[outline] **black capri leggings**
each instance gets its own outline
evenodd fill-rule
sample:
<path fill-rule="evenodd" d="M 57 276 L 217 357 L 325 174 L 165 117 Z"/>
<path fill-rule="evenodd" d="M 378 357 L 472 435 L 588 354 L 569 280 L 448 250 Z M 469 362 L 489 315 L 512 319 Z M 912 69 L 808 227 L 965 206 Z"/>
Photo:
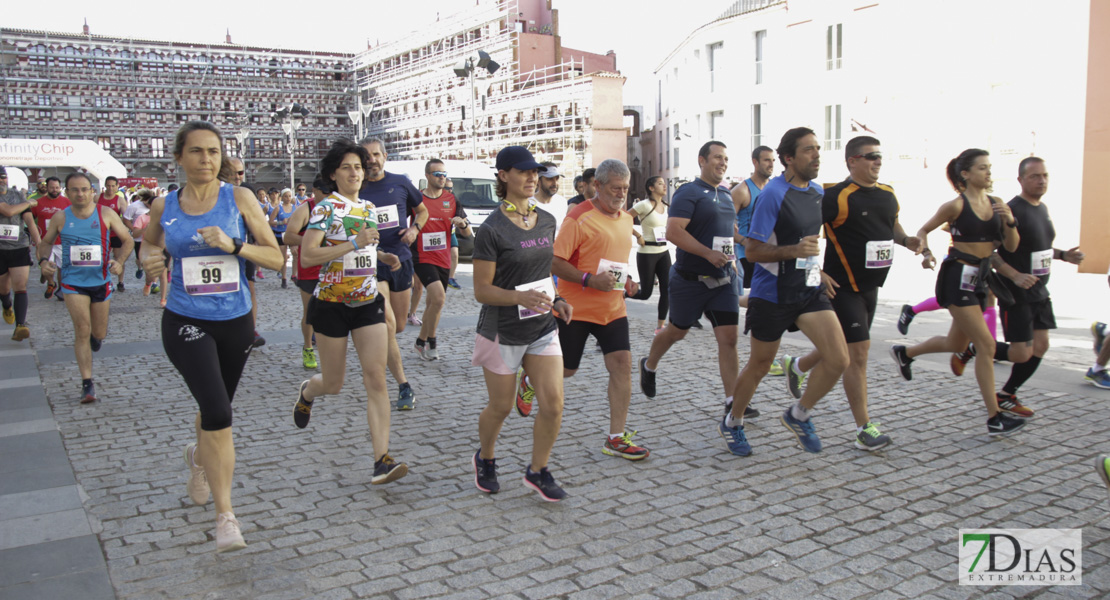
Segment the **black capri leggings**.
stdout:
<path fill-rule="evenodd" d="M 637 263 L 640 281 L 640 288 L 638 293 L 631 298 L 638 300 L 645 300 L 650 298 L 653 292 L 655 278 L 658 277 L 660 290 L 660 298 L 658 306 L 658 320 L 666 320 L 669 309 L 669 272 L 672 265 L 670 251 L 651 254 L 647 253 L 637 253 Z"/>
<path fill-rule="evenodd" d="M 162 322 L 163 347 L 168 358 L 182 376 L 198 405 L 201 416 L 201 428 L 206 431 L 216 431 L 232 426 L 232 400 L 252 347 L 254 336 L 251 314 L 225 321 L 212 321 L 195 319 L 164 310 Z"/>

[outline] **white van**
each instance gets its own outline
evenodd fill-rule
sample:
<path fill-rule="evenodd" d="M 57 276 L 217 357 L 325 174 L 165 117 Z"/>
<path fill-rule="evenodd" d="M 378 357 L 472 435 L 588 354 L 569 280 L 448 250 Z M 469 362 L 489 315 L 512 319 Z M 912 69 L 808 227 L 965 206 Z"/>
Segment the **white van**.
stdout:
<path fill-rule="evenodd" d="M 453 193 L 465 210 L 472 229 L 475 234 L 488 215 L 499 206 L 499 201 L 495 193 L 496 172 L 492 166 L 476 161 L 443 160 L 444 166 L 453 185 Z M 420 191 L 427 187 L 427 181 L 424 170 L 427 161 L 404 160 L 402 161 L 388 161 L 385 166 L 387 172 L 406 175 Z M 460 256 L 471 256 L 473 251 L 473 238 L 458 237 Z"/>

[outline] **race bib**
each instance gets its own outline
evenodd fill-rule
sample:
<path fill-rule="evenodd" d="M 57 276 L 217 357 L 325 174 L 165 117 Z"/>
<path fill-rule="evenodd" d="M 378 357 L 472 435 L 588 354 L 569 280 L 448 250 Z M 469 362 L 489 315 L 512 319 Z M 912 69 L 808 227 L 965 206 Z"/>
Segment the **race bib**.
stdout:
<path fill-rule="evenodd" d="M 549 277 L 542 280 L 536 281 L 515 286 L 516 291 L 536 290 L 545 294 L 553 300 L 556 296 L 552 279 Z M 522 306 L 518 306 L 518 315 L 520 319 L 530 318 L 546 314 L 546 312 L 536 312 Z"/>
<path fill-rule="evenodd" d="M 18 241 L 20 234 L 19 226 L 17 225 L 4 224 L 0 226 L 0 241 Z"/>
<path fill-rule="evenodd" d="M 376 275 L 377 255 L 377 245 L 373 244 L 364 248 L 347 253 L 343 257 L 343 277 L 364 277 Z"/>
<path fill-rule="evenodd" d="M 733 238 L 729 236 L 714 236 L 712 248 L 725 254 L 731 261 L 735 256 L 735 251 Z"/>
<path fill-rule="evenodd" d="M 182 273 L 186 293 L 193 295 L 208 295 L 234 293 L 240 290 L 240 269 L 238 257 L 229 255 L 222 256 L 208 256 L 186 257 L 182 259 Z"/>
<path fill-rule="evenodd" d="M 869 269 L 891 267 L 893 260 L 893 248 L 894 244 L 892 240 L 887 240 L 883 241 L 868 241 L 865 248 L 865 267 Z"/>
<path fill-rule="evenodd" d="M 400 223 L 396 205 L 389 205 L 373 209 L 378 229 L 387 229 L 397 227 Z"/>
<path fill-rule="evenodd" d="M 447 233 L 442 232 L 421 233 L 422 245 L 422 250 L 426 252 L 431 251 L 444 250 L 448 248 Z"/>
<path fill-rule="evenodd" d="M 804 258 L 797 258 L 795 265 L 796 269 L 805 271 L 806 281 L 806 286 L 811 287 L 818 287 L 821 285 L 820 268 L 821 261 L 820 256 L 813 256 Z"/>
<path fill-rule="evenodd" d="M 665 226 L 661 227 L 656 227 L 652 228 L 653 234 L 656 242 L 667 242 L 666 233 L 666 227 Z"/>
<path fill-rule="evenodd" d="M 608 272 L 612 274 L 615 280 L 613 291 L 623 291 L 625 288 L 626 277 L 628 273 L 628 264 L 611 261 L 604 259 L 600 259 L 596 275 L 599 275 Z"/>
<path fill-rule="evenodd" d="M 98 245 L 76 245 L 70 247 L 70 265 L 77 267 L 98 267 L 102 265 L 102 248 Z"/>
<path fill-rule="evenodd" d="M 975 266 L 963 265 L 961 275 L 960 290 L 973 292 L 977 289 L 979 274 L 979 268 Z"/>
<path fill-rule="evenodd" d="M 1044 276 L 1050 274 L 1053 257 L 1053 249 L 1031 252 L 1031 274 L 1037 276 Z"/>

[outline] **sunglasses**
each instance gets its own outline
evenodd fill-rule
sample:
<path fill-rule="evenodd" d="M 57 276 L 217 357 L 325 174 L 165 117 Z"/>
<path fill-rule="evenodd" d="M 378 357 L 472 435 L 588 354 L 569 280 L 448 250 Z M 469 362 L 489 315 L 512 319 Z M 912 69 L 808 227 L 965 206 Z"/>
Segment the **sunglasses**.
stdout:
<path fill-rule="evenodd" d="M 432 171 L 432 176 L 437 177 L 445 177 L 449 174 L 445 171 L 434 171 L 433 173 Z"/>
<path fill-rule="evenodd" d="M 882 158 L 882 152 L 873 152 L 865 154 L 858 154 L 851 157 L 852 158 L 863 158 L 869 161 L 873 161 L 878 160 Z"/>
<path fill-rule="evenodd" d="M 243 170 L 236 171 L 236 174 L 239 175 L 244 175 L 245 173 L 245 171 L 244 170 Z"/>

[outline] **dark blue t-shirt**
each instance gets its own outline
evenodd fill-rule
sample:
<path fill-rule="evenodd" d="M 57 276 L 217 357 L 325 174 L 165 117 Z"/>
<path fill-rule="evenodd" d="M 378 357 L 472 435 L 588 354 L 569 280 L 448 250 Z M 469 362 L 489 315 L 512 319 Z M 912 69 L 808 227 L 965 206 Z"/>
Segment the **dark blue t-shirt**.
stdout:
<path fill-rule="evenodd" d="M 417 207 L 421 205 L 423 200 L 421 193 L 416 189 L 408 178 L 403 175 L 386 172 L 381 181 L 365 181 L 358 197 L 371 203 L 379 210 L 392 205 L 396 212 L 396 220 L 386 218 L 385 211 L 378 213 L 378 227 L 380 234 L 379 250 L 394 254 L 402 261 L 409 260 L 412 255 L 409 247 L 401 242 L 401 232 L 409 226 L 409 218 Z"/>
<path fill-rule="evenodd" d="M 783 174 L 771 179 L 761 192 L 753 213 L 748 238 L 779 246 L 795 245 L 804 237 L 819 234 L 822 223 L 821 203 L 823 196 L 823 188 L 812 181 L 804 188 L 788 184 Z M 806 269 L 799 267 L 796 259 L 772 263 L 755 263 L 750 296 L 777 303 L 796 303 L 806 301 L 820 291 L 820 286 L 807 286 Z"/>
<path fill-rule="evenodd" d="M 675 192 L 670 205 L 668 217 L 690 219 L 685 230 L 700 243 L 710 248 L 714 248 L 714 238 L 727 237 L 728 254 L 732 255 L 735 218 L 734 206 L 729 190 L 722 186 L 714 187 L 699 178 L 695 178 L 691 183 L 684 185 Z M 676 252 L 675 268 L 680 271 L 715 277 L 724 277 L 730 270 L 719 268 L 703 258 L 678 248 Z"/>

